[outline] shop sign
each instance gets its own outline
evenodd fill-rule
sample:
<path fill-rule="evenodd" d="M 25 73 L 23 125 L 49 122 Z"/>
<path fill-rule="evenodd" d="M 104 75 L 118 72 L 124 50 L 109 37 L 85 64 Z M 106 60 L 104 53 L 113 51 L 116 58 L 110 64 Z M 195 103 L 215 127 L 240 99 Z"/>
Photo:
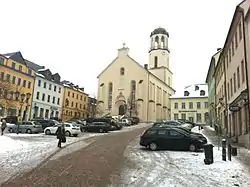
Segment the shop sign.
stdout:
<path fill-rule="evenodd" d="M 229 106 L 229 110 L 232 112 L 236 112 L 240 110 L 241 108 L 238 106 Z"/>

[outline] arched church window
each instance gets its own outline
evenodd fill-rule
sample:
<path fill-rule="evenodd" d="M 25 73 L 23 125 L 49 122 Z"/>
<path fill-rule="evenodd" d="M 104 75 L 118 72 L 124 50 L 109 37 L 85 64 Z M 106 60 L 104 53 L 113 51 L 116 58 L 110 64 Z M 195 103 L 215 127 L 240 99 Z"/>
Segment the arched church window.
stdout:
<path fill-rule="evenodd" d="M 124 75 L 125 74 L 125 70 L 122 66 L 120 69 L 120 75 Z"/>
<path fill-rule="evenodd" d="M 136 82 L 137 81 L 133 80 L 131 82 L 131 92 L 132 96 L 131 94 L 132 100 L 135 100 L 136 86 Z"/>
<path fill-rule="evenodd" d="M 154 68 L 157 68 L 158 66 L 158 57 L 156 55 L 154 58 Z"/>
<path fill-rule="evenodd" d="M 110 110 L 112 107 L 112 99 L 113 85 L 111 81 L 108 86 L 108 109 Z"/>
<path fill-rule="evenodd" d="M 161 38 L 161 48 L 164 48 L 165 46 L 165 39 L 163 35 Z"/>
<path fill-rule="evenodd" d="M 159 45 L 159 37 L 157 35 L 155 38 L 155 47 L 157 48 Z"/>

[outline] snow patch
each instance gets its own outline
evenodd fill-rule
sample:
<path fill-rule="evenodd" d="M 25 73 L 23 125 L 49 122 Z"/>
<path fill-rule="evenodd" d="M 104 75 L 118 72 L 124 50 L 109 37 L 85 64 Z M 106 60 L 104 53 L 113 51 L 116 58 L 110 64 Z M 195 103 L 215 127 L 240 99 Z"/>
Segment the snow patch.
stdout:
<path fill-rule="evenodd" d="M 13 151 L 17 151 L 21 149 L 23 149 L 27 147 L 28 147 L 28 143 L 23 141 L 17 140 L 13 140 L 12 138 L 5 136 L 0 136 L 0 155 L 6 153 Z"/>

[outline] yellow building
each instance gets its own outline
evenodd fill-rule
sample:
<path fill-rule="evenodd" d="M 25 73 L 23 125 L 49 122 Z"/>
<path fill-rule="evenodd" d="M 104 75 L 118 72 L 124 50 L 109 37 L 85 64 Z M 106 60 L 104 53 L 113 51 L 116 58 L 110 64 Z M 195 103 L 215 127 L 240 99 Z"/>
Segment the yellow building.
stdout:
<path fill-rule="evenodd" d="M 64 89 L 63 104 L 62 108 L 61 117 L 62 121 L 68 121 L 74 119 L 83 118 L 87 118 L 88 112 L 88 93 L 87 95 L 84 91 L 84 88 L 80 88 L 76 85 L 67 81 L 63 81 Z"/>
<path fill-rule="evenodd" d="M 20 52 L 11 53 L 0 55 L 0 117 L 11 116 L 18 116 L 20 120 L 26 120 L 30 118 L 31 105 L 33 94 L 34 83 L 35 77 L 35 68 L 36 64 L 34 64 L 29 61 L 25 60 Z"/>
<path fill-rule="evenodd" d="M 174 120 L 181 119 L 185 119 L 198 124 L 207 124 L 209 119 L 209 115 L 208 96 L 208 89 L 206 84 L 195 84 L 197 85 L 188 86 L 181 92 L 176 91 L 176 94 L 171 97 L 170 96 L 171 104 L 171 119 Z"/>

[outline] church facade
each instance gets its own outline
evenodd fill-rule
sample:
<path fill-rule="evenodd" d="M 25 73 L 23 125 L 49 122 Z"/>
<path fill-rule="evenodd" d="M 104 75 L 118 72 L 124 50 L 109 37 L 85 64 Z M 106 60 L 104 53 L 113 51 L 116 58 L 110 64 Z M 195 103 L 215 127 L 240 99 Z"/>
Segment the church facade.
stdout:
<path fill-rule="evenodd" d="M 98 76 L 98 94 L 97 111 L 100 116 L 109 114 L 113 116 L 124 115 L 135 116 L 139 117 L 141 121 L 156 121 L 164 119 L 171 119 L 171 108 L 170 97 L 176 92 L 172 87 L 172 73 L 169 67 L 169 56 L 170 52 L 168 48 L 168 43 L 169 33 L 163 28 L 157 28 L 151 33 L 150 38 L 151 38 L 149 54 L 149 60 L 148 64 L 141 65 L 129 56 L 129 49 L 124 44 L 122 48 L 118 49 L 118 55 Z"/>

